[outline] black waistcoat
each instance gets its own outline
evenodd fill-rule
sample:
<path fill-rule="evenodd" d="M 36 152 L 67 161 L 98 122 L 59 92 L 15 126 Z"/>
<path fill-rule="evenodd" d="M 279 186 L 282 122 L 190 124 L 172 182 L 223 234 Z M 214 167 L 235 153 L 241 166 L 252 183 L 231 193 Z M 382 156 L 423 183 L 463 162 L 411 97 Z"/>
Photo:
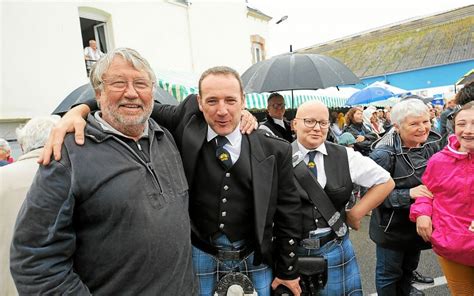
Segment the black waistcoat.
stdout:
<path fill-rule="evenodd" d="M 352 193 L 353 187 L 349 169 L 347 151 L 345 147 L 331 143 L 325 142 L 328 155 L 324 155 L 324 167 L 327 179 L 327 180 L 324 190 L 329 197 L 335 207 L 345 219 L 345 205 L 349 200 Z M 305 234 L 317 228 L 329 227 L 327 223 L 313 204 L 306 192 L 297 184 L 301 193 L 303 218 L 303 233 Z"/>
<path fill-rule="evenodd" d="M 195 173 L 193 187 L 190 196 L 190 213 L 192 224 L 197 236 L 206 241 L 212 236 L 219 232 L 226 234 L 231 241 L 235 241 L 243 239 L 253 240 L 254 234 L 254 213 L 249 145 L 247 138 L 243 135 L 241 150 L 239 158 L 230 169 L 226 171 L 215 156 L 215 147 L 212 141 L 205 143 L 200 151 Z"/>
<path fill-rule="evenodd" d="M 273 118 L 267 115 L 267 120 L 262 124 L 268 127 L 274 134 L 276 136 L 280 138 L 282 138 L 290 142 L 290 143 L 293 142 L 293 138 L 290 124 L 285 119 L 284 122 L 285 128 L 274 122 Z"/>

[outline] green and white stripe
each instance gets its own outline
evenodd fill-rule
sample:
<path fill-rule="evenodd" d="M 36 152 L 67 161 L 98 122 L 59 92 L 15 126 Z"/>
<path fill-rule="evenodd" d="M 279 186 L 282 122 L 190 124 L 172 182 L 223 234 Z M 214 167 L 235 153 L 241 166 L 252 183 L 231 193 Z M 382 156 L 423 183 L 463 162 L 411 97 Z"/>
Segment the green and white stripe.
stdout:
<path fill-rule="evenodd" d="M 329 108 L 336 107 L 341 107 L 345 105 L 347 98 L 320 95 L 306 94 L 294 94 L 293 99 L 293 107 L 292 102 L 291 94 L 283 94 L 285 101 L 286 109 L 296 108 L 305 102 L 310 101 L 317 100 L 323 103 Z M 162 80 L 158 80 L 158 86 L 165 90 L 175 97 L 180 102 L 190 94 L 194 94 L 198 93 L 197 87 L 188 87 L 181 85 L 172 83 Z M 250 94 L 246 94 L 246 109 L 267 109 L 267 99 L 270 93 L 252 93 Z"/>

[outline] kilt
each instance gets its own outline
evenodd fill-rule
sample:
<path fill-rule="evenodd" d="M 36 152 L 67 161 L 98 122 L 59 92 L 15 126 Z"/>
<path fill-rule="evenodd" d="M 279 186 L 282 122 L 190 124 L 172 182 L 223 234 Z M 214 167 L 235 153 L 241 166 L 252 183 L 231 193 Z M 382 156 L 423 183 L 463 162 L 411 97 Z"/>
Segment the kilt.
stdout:
<path fill-rule="evenodd" d="M 259 296 L 270 296 L 271 286 L 272 280 L 273 280 L 271 268 L 267 265 L 263 264 L 257 266 L 253 265 L 254 254 L 253 252 L 247 257 L 242 260 L 228 260 L 220 261 L 215 257 L 193 246 L 192 251 L 193 262 L 194 270 L 199 279 L 200 289 L 199 295 L 204 296 L 211 296 L 218 280 L 223 276 L 230 272 L 237 271 L 242 273 L 249 277 L 253 284 L 255 289 Z M 213 243 L 224 250 L 232 250 L 240 248 L 240 242 L 231 243 L 224 234 L 217 239 Z"/>
<path fill-rule="evenodd" d="M 329 296 L 352 295 L 350 296 L 362 295 L 362 291 L 359 268 L 356 259 L 352 244 L 349 238 L 349 234 L 347 234 L 341 239 L 336 239 L 324 244 L 320 249 L 307 249 L 301 246 L 298 247 L 297 251 L 299 255 L 309 255 L 322 256 L 327 259 L 328 265 L 328 280 L 326 286 L 319 293 L 319 295 Z M 311 236 L 308 238 L 317 238 L 318 236 L 309 235 Z M 331 232 L 325 234 L 327 235 Z"/>

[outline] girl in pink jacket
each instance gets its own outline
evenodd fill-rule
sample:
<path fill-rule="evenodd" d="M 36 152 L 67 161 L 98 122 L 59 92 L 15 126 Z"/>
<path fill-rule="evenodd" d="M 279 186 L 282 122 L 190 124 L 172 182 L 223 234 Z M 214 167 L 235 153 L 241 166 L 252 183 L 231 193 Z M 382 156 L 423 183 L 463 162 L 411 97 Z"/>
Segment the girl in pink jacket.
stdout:
<path fill-rule="evenodd" d="M 430 158 L 422 179 L 423 183 L 433 194 L 433 198 L 425 197 L 417 198 L 415 203 L 410 207 L 410 219 L 416 223 L 418 234 L 426 241 L 431 241 L 434 251 L 438 256 L 439 261 L 448 283 L 452 295 L 474 295 L 474 101 L 463 106 L 455 116 L 454 121 L 455 135 L 450 136 L 448 146 Z"/>

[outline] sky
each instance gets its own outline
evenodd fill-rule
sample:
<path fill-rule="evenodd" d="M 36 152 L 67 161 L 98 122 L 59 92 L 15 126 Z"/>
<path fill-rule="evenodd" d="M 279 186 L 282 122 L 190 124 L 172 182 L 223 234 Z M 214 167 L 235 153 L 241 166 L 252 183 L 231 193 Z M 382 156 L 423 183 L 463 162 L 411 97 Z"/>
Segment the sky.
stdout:
<path fill-rule="evenodd" d="M 393 0 L 389 1 L 379 0 L 269 0 L 247 0 L 249 6 L 260 10 L 273 18 L 270 22 L 267 46 L 267 57 L 269 57 L 289 51 L 290 44 L 295 50 L 362 32 L 416 17 L 421 17 L 473 4 L 474 0 Z M 279 24 L 274 23 L 287 14 L 287 19 Z"/>

